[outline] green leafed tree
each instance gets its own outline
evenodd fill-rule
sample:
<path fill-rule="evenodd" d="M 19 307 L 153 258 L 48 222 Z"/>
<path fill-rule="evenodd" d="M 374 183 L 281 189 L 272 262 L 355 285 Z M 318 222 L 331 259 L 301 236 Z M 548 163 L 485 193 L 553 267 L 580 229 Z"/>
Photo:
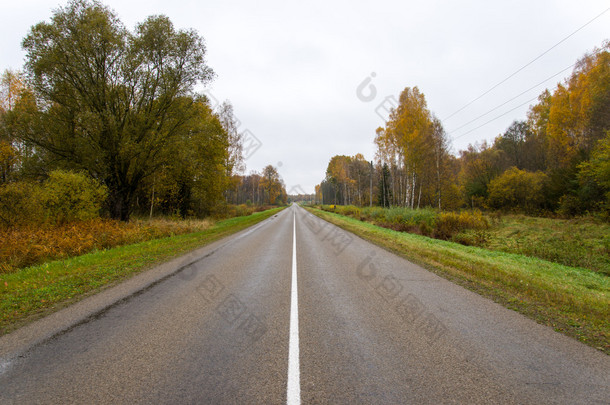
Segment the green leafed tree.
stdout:
<path fill-rule="evenodd" d="M 480 207 L 482 203 L 487 197 L 489 192 L 488 187 L 491 181 L 501 173 L 500 160 L 501 162 L 499 151 L 495 148 L 491 147 L 485 142 L 478 146 L 469 145 L 468 149 L 460 152 L 461 169 L 459 177 L 464 189 L 465 204 L 474 208 L 476 206 Z"/>
<path fill-rule="evenodd" d="M 582 208 L 597 209 L 601 209 L 608 215 L 610 215 L 610 131 L 607 131 L 606 136 L 598 142 L 592 152 L 591 159 L 580 164 L 578 176 L 580 187 L 580 196 L 579 206 Z"/>
<path fill-rule="evenodd" d="M 170 178 L 178 189 L 178 210 L 181 215 L 185 216 L 193 214 L 199 216 L 209 215 L 217 204 L 222 203 L 223 199 L 223 192 L 229 183 L 230 177 L 226 164 L 229 152 L 229 139 L 218 118 L 205 103 L 199 102 L 195 103 L 196 112 L 196 118 L 191 120 L 188 126 L 188 136 L 179 137 L 167 150 L 169 154 L 166 159 L 171 162 L 168 167 L 171 174 Z"/>
<path fill-rule="evenodd" d="M 33 123 L 37 130 L 22 130 L 21 136 L 49 152 L 68 167 L 86 171 L 107 186 L 109 212 L 113 218 L 128 220 L 132 211 L 136 192 L 141 183 L 171 159 L 164 151 L 178 138 L 186 134 L 198 112 L 194 86 L 211 80 L 213 73 L 206 64 L 204 40 L 193 30 L 177 30 L 166 16 L 153 16 L 138 24 L 133 32 L 126 29 L 116 15 L 98 1 L 75 0 L 55 11 L 50 22 L 41 22 L 33 27 L 22 43 L 26 53 L 25 69 L 37 100 L 38 111 Z"/>

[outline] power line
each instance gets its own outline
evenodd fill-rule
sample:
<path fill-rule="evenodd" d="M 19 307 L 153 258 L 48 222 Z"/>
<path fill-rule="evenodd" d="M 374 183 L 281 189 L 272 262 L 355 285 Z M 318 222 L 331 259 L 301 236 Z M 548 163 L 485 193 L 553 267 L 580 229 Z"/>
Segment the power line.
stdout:
<path fill-rule="evenodd" d="M 529 62 L 489 89 L 479 96 L 472 100 L 462 107 L 443 119 L 443 121 L 448 119 L 454 116 L 498 87 L 532 64 L 543 56 L 574 35 L 578 32 L 610 10 L 610 8 L 607 8 L 599 14 L 580 27 L 576 30 L 548 49 Z"/>
<path fill-rule="evenodd" d="M 491 113 L 523 95 L 539 86 L 552 79 L 562 74 L 566 71 L 574 67 L 576 63 L 570 66 L 551 76 L 545 79 L 539 83 L 535 85 L 524 91 L 492 109 L 477 117 L 450 131 L 449 130 L 449 134 L 453 133 L 461 129 Z"/>
<path fill-rule="evenodd" d="M 529 103 L 537 99 L 539 97 L 537 96 L 523 103 L 504 113 L 468 131 L 458 136 L 453 138 L 452 140 L 455 140 L 460 138 L 474 131 L 479 129 L 488 124 L 512 112 Z"/>

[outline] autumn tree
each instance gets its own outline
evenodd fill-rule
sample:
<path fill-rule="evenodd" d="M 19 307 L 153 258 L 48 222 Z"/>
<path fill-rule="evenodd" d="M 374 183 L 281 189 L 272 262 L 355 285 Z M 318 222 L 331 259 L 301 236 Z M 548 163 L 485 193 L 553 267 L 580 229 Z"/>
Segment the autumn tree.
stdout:
<path fill-rule="evenodd" d="M 108 206 L 111 217 L 127 220 L 132 212 L 137 191 L 142 182 L 166 164 L 169 156 L 164 152 L 174 140 L 187 131 L 200 112 L 193 90 L 196 84 L 209 82 L 213 74 L 205 62 L 205 46 L 202 38 L 193 30 L 177 30 L 166 16 L 154 16 L 137 25 L 134 32 L 129 32 L 114 13 L 97 1 L 75 0 L 54 12 L 51 22 L 41 22 L 33 27 L 22 43 L 26 53 L 26 71 L 37 100 L 38 113 L 32 121 L 36 131 L 21 131 L 20 138 L 34 143 L 65 162 L 66 166 L 84 170 L 107 186 L 109 194 Z"/>
<path fill-rule="evenodd" d="M 546 135 L 546 131 L 548 124 L 551 105 L 552 95 L 548 89 L 545 89 L 538 97 L 538 103 L 530 107 L 529 111 L 527 113 L 527 122 L 531 130 L 543 137 Z"/>
<path fill-rule="evenodd" d="M 318 204 L 322 204 L 323 203 L 322 186 L 321 184 L 317 184 L 319 185 L 315 185 L 314 190 L 315 188 L 314 197 L 314 203 Z"/>
<path fill-rule="evenodd" d="M 350 194 L 352 182 L 349 171 L 350 169 L 351 157 L 344 155 L 336 155 L 330 159 L 326 172 L 326 180 L 333 186 L 334 192 L 334 202 L 338 204 L 350 204 Z"/>
<path fill-rule="evenodd" d="M 326 177 L 316 188 L 316 193 L 317 201 L 321 204 L 328 204 L 332 203 L 337 204 L 337 197 L 336 188 Z"/>
<path fill-rule="evenodd" d="M 240 177 L 240 183 L 238 187 L 239 192 L 238 193 L 239 199 L 234 202 L 238 203 L 247 203 L 249 202 L 256 205 L 263 205 L 265 202 L 265 195 L 262 183 L 262 175 L 254 171 L 248 175 Z"/>
<path fill-rule="evenodd" d="M 243 154 L 243 148 L 242 135 L 238 129 L 240 125 L 234 114 L 234 110 L 233 106 L 230 102 L 226 101 L 218 107 L 217 115 L 220 122 L 227 135 L 228 145 L 228 152 L 225 166 L 227 169 L 227 175 L 240 174 L 245 170 L 245 166 Z"/>
<path fill-rule="evenodd" d="M 371 162 L 368 162 L 363 155 L 359 153 L 353 156 L 337 155 L 331 158 L 327 167 L 325 179 L 320 185 L 318 192 L 321 201 L 323 195 L 325 202 L 333 202 L 336 204 L 349 204 L 362 205 L 369 204 L 372 200 L 372 191 L 370 186 L 375 180 L 376 174 Z"/>
<path fill-rule="evenodd" d="M 367 205 L 371 199 L 372 192 L 370 189 L 374 174 L 372 164 L 367 161 L 362 154 L 359 153 L 350 158 L 349 171 L 351 179 L 350 185 L 352 186 L 352 203 L 360 206 Z"/>
<path fill-rule="evenodd" d="M 441 205 L 442 195 L 441 179 L 449 154 L 449 141 L 440 121 L 429 110 L 424 96 L 417 87 L 411 88 L 407 87 L 400 95 L 398 107 L 390 113 L 390 118 L 385 127 L 377 130 L 375 141 L 377 148 L 377 156 L 380 161 L 388 165 L 392 179 L 391 188 L 395 204 L 408 206 L 412 208 L 422 205 Z"/>
<path fill-rule="evenodd" d="M 270 164 L 263 169 L 262 174 L 252 170 L 248 175 L 234 175 L 231 181 L 235 181 L 235 183 L 229 197 L 229 202 L 235 204 L 260 205 L 273 204 L 277 205 L 286 204 L 288 197 L 284 182 L 279 174 L 278 170 Z"/>
<path fill-rule="evenodd" d="M 435 180 L 429 182 L 434 184 L 433 189 L 428 194 L 432 197 L 437 197 L 433 200 L 430 200 L 430 205 L 436 205 L 438 209 L 442 209 L 444 201 L 450 206 L 454 205 L 451 201 L 455 192 L 455 184 L 457 181 L 456 171 L 452 170 L 450 150 L 450 142 L 440 120 L 433 116 L 432 121 L 431 138 L 433 165 L 427 164 L 427 171 L 432 173 L 431 177 Z"/>
<path fill-rule="evenodd" d="M 602 139 L 610 128 L 610 52 L 610 43 L 607 42 L 601 49 L 596 49 L 579 60 L 570 77 L 563 83 L 559 84 L 553 92 L 545 91 L 539 99 L 539 103 L 531 108 L 528 117 L 534 131 L 543 144 L 545 169 L 549 177 L 549 184 L 546 191 L 548 199 L 556 201 L 564 213 L 581 213 L 592 208 L 592 204 L 600 199 L 599 189 L 591 178 L 585 175 L 580 176 L 579 171 L 591 157 L 596 144 Z"/>
<path fill-rule="evenodd" d="M 229 172 L 226 167 L 226 163 L 229 152 L 229 142 L 228 135 L 218 118 L 203 99 L 199 99 L 192 107 L 195 111 L 194 117 L 188 121 L 184 132 L 175 137 L 173 142 L 161 152 L 160 160 L 167 163 L 144 182 L 144 193 L 150 196 L 152 205 L 157 200 L 163 212 L 171 214 L 178 214 L 184 217 L 189 216 L 203 216 L 211 214 L 215 206 L 224 202 L 223 193 L 227 188 L 230 181 Z"/>
<path fill-rule="evenodd" d="M 240 124 L 234 115 L 234 110 L 231 102 L 225 101 L 217 108 L 217 114 L 221 124 L 228 137 L 228 151 L 224 165 L 226 169 L 226 173 L 228 181 L 227 188 L 225 191 L 225 200 L 228 202 L 236 199 L 241 178 L 241 174 L 244 172 L 245 168 L 243 153 L 243 138 L 238 129 Z"/>
<path fill-rule="evenodd" d="M 597 141 L 603 138 L 610 125 L 610 41 L 601 48 L 587 55 L 578 61 L 572 74 L 565 84 L 560 84 L 552 95 L 547 126 L 547 134 L 549 138 L 550 154 L 550 160 L 555 165 L 564 166 L 572 163 L 572 159 L 579 154 L 587 158 Z"/>
<path fill-rule="evenodd" d="M 26 89 L 24 78 L 21 72 L 8 69 L 4 72 L 0 78 L 0 112 L 6 112 L 12 110 L 15 106 L 21 95 Z"/>
<path fill-rule="evenodd" d="M 39 111 L 36 98 L 32 90 L 28 85 L 25 76 L 19 72 L 5 71 L 0 89 L 2 96 L 2 107 L 0 107 L 0 143 L 2 147 L 3 178 L 7 181 L 16 181 L 24 179 L 43 181 L 52 168 L 48 168 L 49 155 L 46 151 L 38 147 L 34 143 L 27 139 L 27 135 L 31 135 L 40 132 L 40 128 L 43 123 L 38 119 L 36 119 Z"/>
<path fill-rule="evenodd" d="M 286 195 L 285 186 L 276 168 L 272 165 L 268 165 L 263 170 L 261 176 L 260 184 L 265 192 L 267 204 L 280 204 L 285 203 Z"/>
<path fill-rule="evenodd" d="M 14 175 L 20 160 L 20 153 L 18 147 L 18 142 L 8 122 L 8 117 L 25 90 L 22 74 L 11 70 L 6 70 L 0 78 L 0 184 L 4 184 L 14 179 Z"/>

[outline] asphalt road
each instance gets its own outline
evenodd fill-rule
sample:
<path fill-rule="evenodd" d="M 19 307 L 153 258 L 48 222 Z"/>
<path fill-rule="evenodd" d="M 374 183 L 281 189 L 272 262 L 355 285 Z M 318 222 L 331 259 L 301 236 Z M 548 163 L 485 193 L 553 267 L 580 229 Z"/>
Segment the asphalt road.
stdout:
<path fill-rule="evenodd" d="M 145 274 L 0 339 L 0 403 L 37 404 L 153 403 L 157 404 L 258 403 L 270 404 L 298 400 L 304 403 L 408 403 L 552 403 L 581 404 L 610 403 L 610 357 L 460 287 L 317 218 L 294 205 L 260 224 Z M 293 291 L 292 271 L 296 270 L 297 291 Z M 291 334 L 291 315 L 299 330 Z M 296 269 L 293 269 L 293 246 L 296 246 Z"/>

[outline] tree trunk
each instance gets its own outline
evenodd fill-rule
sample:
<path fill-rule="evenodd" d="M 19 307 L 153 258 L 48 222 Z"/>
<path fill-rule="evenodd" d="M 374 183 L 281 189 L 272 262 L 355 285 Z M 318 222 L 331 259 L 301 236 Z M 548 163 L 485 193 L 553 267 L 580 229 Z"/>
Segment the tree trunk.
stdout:
<path fill-rule="evenodd" d="M 131 212 L 131 203 L 130 199 L 126 194 L 116 191 L 111 193 L 108 200 L 109 208 L 110 215 L 112 219 L 120 220 L 125 222 L 129 221 Z"/>
<path fill-rule="evenodd" d="M 370 177 L 370 191 L 369 189 L 370 195 L 370 202 L 369 207 L 372 207 L 372 200 L 373 194 L 372 196 L 373 190 L 373 164 L 371 160 L 370 166 L 371 164 Z"/>
<path fill-rule="evenodd" d="M 153 215 L 153 211 L 155 194 L 155 183 L 153 179 L 152 193 L 151 198 L 150 212 L 149 217 L 151 219 Z"/>
<path fill-rule="evenodd" d="M 140 180 L 138 175 L 131 183 L 131 184 L 119 176 L 109 179 L 105 182 L 108 188 L 109 192 L 107 203 L 110 215 L 112 219 L 120 220 L 125 222 L 129 221 L 133 206 L 133 200 L 135 195 L 135 191 Z"/>
<path fill-rule="evenodd" d="M 440 163 L 440 155 L 441 151 L 437 150 L 436 163 L 436 168 L 437 182 L 436 187 L 437 185 L 438 205 L 438 209 L 441 210 L 441 192 L 442 186 L 441 182 Z"/>
<path fill-rule="evenodd" d="M 411 193 L 411 204 L 410 206 L 412 210 L 414 208 L 415 196 L 416 177 L 416 175 L 414 171 L 413 172 L 412 176 Z"/>

